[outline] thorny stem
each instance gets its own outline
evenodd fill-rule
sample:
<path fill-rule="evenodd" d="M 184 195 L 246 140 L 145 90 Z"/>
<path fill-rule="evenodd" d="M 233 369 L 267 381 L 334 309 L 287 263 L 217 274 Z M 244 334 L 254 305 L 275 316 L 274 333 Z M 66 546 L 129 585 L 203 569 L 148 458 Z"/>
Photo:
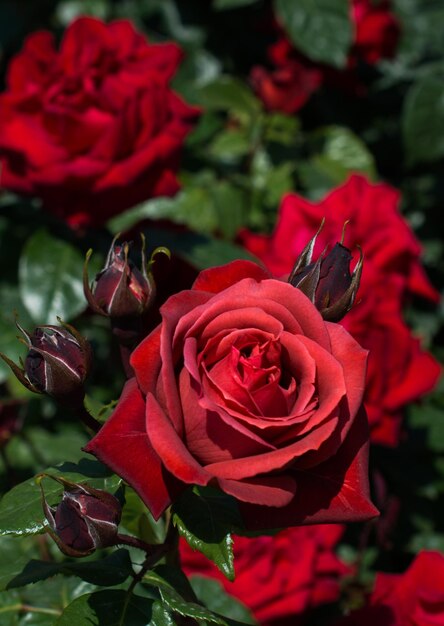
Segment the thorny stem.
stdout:
<path fill-rule="evenodd" d="M 82 403 L 75 407 L 75 411 L 80 419 L 87 428 L 95 433 L 96 433 L 100 430 L 101 426 L 100 422 L 99 422 L 90 414 Z"/>
<path fill-rule="evenodd" d="M 121 543 L 144 550 L 147 555 L 139 571 L 135 574 L 127 590 L 125 603 L 123 608 L 121 621 L 125 615 L 134 589 L 139 582 L 141 582 L 147 572 L 155 566 L 159 560 L 165 556 L 167 559 L 172 548 L 177 550 L 177 531 L 170 522 L 170 524 L 167 535 L 163 544 L 148 544 L 137 538 L 128 535 L 120 534 L 117 535 L 117 543 Z"/>
<path fill-rule="evenodd" d="M 165 540 L 162 544 L 150 544 L 136 537 L 120 533 L 117 535 L 116 544 L 121 544 L 140 549 L 145 551 L 147 555 L 147 558 L 144 564 L 148 562 L 148 569 L 154 566 L 161 558 L 165 557 L 169 561 L 173 561 L 178 562 L 176 557 L 178 542 L 178 532 L 171 522 L 170 523 Z M 168 557 L 174 557 L 172 559 Z"/>
<path fill-rule="evenodd" d="M 159 547 L 159 544 L 149 544 L 140 539 L 136 537 L 124 534 L 117 534 L 117 544 L 123 544 L 132 547 L 140 549 L 146 552 L 147 554 L 152 552 L 154 550 Z M 166 544 L 160 544 L 162 548 Z"/>

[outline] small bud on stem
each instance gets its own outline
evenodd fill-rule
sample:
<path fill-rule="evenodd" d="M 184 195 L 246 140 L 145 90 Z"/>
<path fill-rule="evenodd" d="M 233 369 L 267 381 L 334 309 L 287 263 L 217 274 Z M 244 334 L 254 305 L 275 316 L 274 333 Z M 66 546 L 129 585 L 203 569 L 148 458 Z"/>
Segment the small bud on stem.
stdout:
<path fill-rule="evenodd" d="M 102 490 L 94 489 L 85 484 L 74 483 L 59 477 L 44 474 L 40 476 L 43 509 L 49 525 L 49 533 L 63 553 L 72 557 L 83 557 L 89 555 L 98 548 L 110 547 L 116 544 L 118 535 L 118 527 L 121 517 L 121 506 L 117 498 Z M 64 488 L 62 500 L 55 508 L 47 503 L 42 486 L 42 480 L 45 476 L 59 482 Z"/>
<path fill-rule="evenodd" d="M 84 266 L 83 279 L 85 297 L 94 312 L 110 318 L 112 329 L 120 344 L 123 364 L 128 375 L 132 376 L 132 371 L 129 365 L 129 354 L 144 335 L 144 323 L 146 316 L 154 301 L 156 294 L 155 284 L 151 269 L 155 256 L 159 253 L 163 253 L 170 257 L 169 249 L 162 247 L 156 248 L 147 263 L 145 249 L 145 239 L 142 234 L 141 269 L 138 269 L 129 257 L 130 244 L 126 242 L 121 244 L 117 242 L 118 235 L 114 238 L 108 253 L 105 266 L 96 276 L 92 284 L 89 283 L 88 270 L 88 264 L 92 251 L 88 252 Z"/>
<path fill-rule="evenodd" d="M 305 293 L 315 305 L 325 320 L 336 322 L 340 321 L 351 308 L 354 302 L 359 286 L 363 264 L 363 253 L 359 247 L 360 258 L 353 272 L 350 274 L 350 264 L 352 257 L 350 250 L 343 245 L 346 223 L 344 225 L 341 241 L 335 244 L 331 251 L 325 256 L 325 249 L 315 263 L 311 261 L 317 237 L 322 229 L 325 220 L 322 220 L 319 230 L 309 242 L 299 256 L 291 273 L 288 282 Z"/>
<path fill-rule="evenodd" d="M 83 404 L 84 394 L 84 382 L 89 372 L 91 365 L 91 349 L 86 340 L 71 326 L 64 323 L 59 319 L 61 326 L 49 325 L 37 326 L 31 335 L 16 322 L 17 326 L 25 338 L 24 342 L 28 348 L 28 354 L 20 367 L 0 352 L 0 357 L 9 365 L 16 376 L 24 386 L 34 393 L 46 393 L 62 403 L 77 407 Z"/>

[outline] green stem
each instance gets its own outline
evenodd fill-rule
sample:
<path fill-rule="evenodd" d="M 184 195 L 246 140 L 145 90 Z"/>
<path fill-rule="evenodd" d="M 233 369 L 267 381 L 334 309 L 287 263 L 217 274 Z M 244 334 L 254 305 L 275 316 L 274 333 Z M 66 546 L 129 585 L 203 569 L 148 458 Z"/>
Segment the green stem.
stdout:
<path fill-rule="evenodd" d="M 136 537 L 124 534 L 118 533 L 116 543 L 119 544 L 123 544 L 132 547 L 140 549 L 144 551 L 148 554 L 153 552 L 157 548 L 159 548 L 159 544 L 149 544 L 140 539 Z"/>
<path fill-rule="evenodd" d="M 44 614 L 56 616 L 60 616 L 63 612 L 59 610 L 43 607 L 37 607 L 20 603 L 15 604 L 0 608 L 0 613 L 5 613 L 11 611 L 27 612 Z"/>
<path fill-rule="evenodd" d="M 149 544 L 136 537 L 122 534 L 118 534 L 116 543 L 126 545 L 144 550 L 147 555 L 139 571 L 135 574 L 128 588 L 120 622 L 120 626 L 123 626 L 126 613 L 133 591 L 137 584 L 142 581 L 147 571 L 151 569 L 164 557 L 167 563 L 179 565 L 179 558 L 178 545 L 179 537 L 177 529 L 174 526 L 169 518 L 169 526 L 166 538 L 163 544 Z"/>
<path fill-rule="evenodd" d="M 90 430 L 96 433 L 100 430 L 101 426 L 100 422 L 99 422 L 88 412 L 83 403 L 74 408 L 77 415 L 86 427 Z"/>

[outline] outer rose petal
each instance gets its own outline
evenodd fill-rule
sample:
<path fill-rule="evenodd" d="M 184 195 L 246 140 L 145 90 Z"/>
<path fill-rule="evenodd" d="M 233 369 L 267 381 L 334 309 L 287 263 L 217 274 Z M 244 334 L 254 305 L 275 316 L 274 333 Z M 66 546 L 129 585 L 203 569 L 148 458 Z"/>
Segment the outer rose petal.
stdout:
<path fill-rule="evenodd" d="M 120 400 L 112 415 L 93 439 L 85 446 L 84 450 L 93 454 L 129 483 L 139 494 L 142 499 L 147 505 L 156 519 L 159 517 L 177 494 L 180 488 L 178 481 L 166 471 L 150 442 L 145 430 L 145 401 L 139 390 L 136 379 L 132 378 L 126 383 Z"/>
<path fill-rule="evenodd" d="M 173 427 L 172 423 L 164 413 L 153 395 L 149 394 L 146 400 L 146 429 L 154 448 L 157 452 L 165 465 L 171 472 L 175 476 L 180 480 L 189 484 L 207 485 L 211 479 L 211 475 L 205 471 L 191 455 Z"/>
<path fill-rule="evenodd" d="M 293 473 L 297 482 L 295 497 L 288 506 L 274 509 L 241 504 L 241 512 L 247 528 L 253 530 L 258 529 L 284 527 L 288 526 L 288 520 L 292 519 L 292 524 L 313 524 L 365 520 L 380 514 L 369 499 L 369 488 L 367 471 L 368 461 L 368 426 L 364 410 L 361 410 L 356 417 L 345 441 L 341 447 L 340 453 L 324 463 L 312 469 Z"/>
<path fill-rule="evenodd" d="M 249 261 L 241 260 L 236 260 L 228 264 L 220 267 L 211 268 L 201 271 L 193 285 L 193 290 L 205 291 L 213 293 L 217 293 L 237 283 L 244 278 L 255 278 L 258 282 L 271 277 L 268 271 L 257 264 Z"/>

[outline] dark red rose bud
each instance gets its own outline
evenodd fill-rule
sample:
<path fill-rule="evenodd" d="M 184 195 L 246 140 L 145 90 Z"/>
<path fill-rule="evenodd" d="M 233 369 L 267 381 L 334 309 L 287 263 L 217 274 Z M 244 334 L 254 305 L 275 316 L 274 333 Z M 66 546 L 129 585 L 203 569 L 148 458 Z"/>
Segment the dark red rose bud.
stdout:
<path fill-rule="evenodd" d="M 350 265 L 352 258 L 350 250 L 343 245 L 344 231 L 341 241 L 335 244 L 331 251 L 325 255 L 325 250 L 315 262 L 311 261 L 316 239 L 324 223 L 324 219 L 316 235 L 311 239 L 298 258 L 289 278 L 289 283 L 296 287 L 305 293 L 315 305 L 325 320 L 336 322 L 340 321 L 353 305 L 359 286 L 363 263 L 363 254 L 359 247 L 360 258 L 353 272 L 350 272 Z"/>
<path fill-rule="evenodd" d="M 17 323 L 18 328 L 24 334 L 29 351 L 21 368 L 4 355 L 0 353 L 1 358 L 9 365 L 19 380 L 30 390 L 37 393 L 45 393 L 64 403 L 77 404 L 82 403 L 84 396 L 84 382 L 89 371 L 91 363 L 91 351 L 88 343 L 72 326 L 65 324 L 61 326 L 48 325 L 36 327 L 33 334 L 29 334 Z"/>
<path fill-rule="evenodd" d="M 115 545 L 117 536 L 118 527 L 121 517 L 121 505 L 115 497 L 105 491 L 94 489 L 88 486 L 69 482 L 58 477 L 48 476 L 61 483 L 65 487 L 61 502 L 55 507 L 49 506 L 42 491 L 43 509 L 49 525 L 48 531 L 62 552 L 69 556 L 76 557 L 82 557 L 90 554 L 98 548 L 103 548 Z"/>
<path fill-rule="evenodd" d="M 126 242 L 119 244 L 114 240 L 109 251 L 104 269 L 98 273 L 91 287 L 90 285 L 87 270 L 87 265 L 92 251 L 88 252 L 84 270 L 84 290 L 86 299 L 93 310 L 98 313 L 109 317 L 113 320 L 129 318 L 135 318 L 143 316 L 153 303 L 155 296 L 155 284 L 152 274 L 149 270 L 154 254 L 161 251 L 170 254 L 165 248 L 159 248 L 154 251 L 151 261 L 147 264 L 145 252 L 145 241 L 142 235 L 142 261 L 140 271 L 129 258 L 130 244 Z"/>

